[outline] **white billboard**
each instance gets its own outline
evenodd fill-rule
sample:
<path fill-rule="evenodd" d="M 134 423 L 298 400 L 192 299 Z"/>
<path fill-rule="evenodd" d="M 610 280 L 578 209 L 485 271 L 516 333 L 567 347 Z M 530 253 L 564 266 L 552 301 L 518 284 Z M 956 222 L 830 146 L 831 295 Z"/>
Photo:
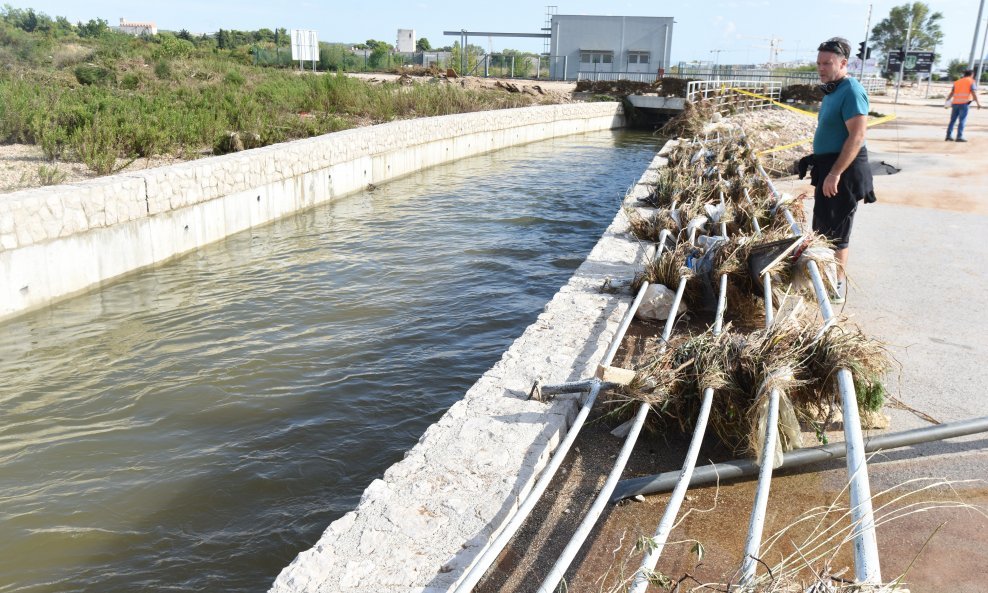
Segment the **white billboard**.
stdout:
<path fill-rule="evenodd" d="M 864 61 L 864 74 L 875 74 L 880 71 L 880 67 L 876 58 L 869 58 Z M 848 61 L 847 69 L 849 73 L 856 74 L 861 72 L 862 62 L 860 58 L 855 57 L 851 57 Z"/>
<path fill-rule="evenodd" d="M 319 58 L 318 44 L 316 31 L 312 30 L 291 29 L 291 45 L 292 59 L 302 61 L 317 61 Z"/>

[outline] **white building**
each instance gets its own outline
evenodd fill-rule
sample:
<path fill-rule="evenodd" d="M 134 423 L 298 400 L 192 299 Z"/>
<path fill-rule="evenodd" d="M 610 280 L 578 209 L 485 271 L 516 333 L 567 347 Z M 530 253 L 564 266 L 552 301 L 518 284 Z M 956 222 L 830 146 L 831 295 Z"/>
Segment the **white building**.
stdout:
<path fill-rule="evenodd" d="M 672 17 L 557 15 L 551 17 L 550 44 L 550 70 L 552 78 L 572 80 L 581 78 L 598 79 L 631 79 L 654 80 L 656 75 L 669 67 L 672 34 L 674 21 Z"/>
<path fill-rule="evenodd" d="M 122 16 L 119 20 L 119 26 L 118 28 L 121 32 L 137 36 L 145 34 L 152 35 L 156 35 L 158 31 L 155 23 L 151 22 L 127 22 Z"/>
<path fill-rule="evenodd" d="M 410 53 L 416 51 L 416 46 L 415 29 L 398 29 L 397 33 L 396 48 L 398 52 L 403 52 Z"/>

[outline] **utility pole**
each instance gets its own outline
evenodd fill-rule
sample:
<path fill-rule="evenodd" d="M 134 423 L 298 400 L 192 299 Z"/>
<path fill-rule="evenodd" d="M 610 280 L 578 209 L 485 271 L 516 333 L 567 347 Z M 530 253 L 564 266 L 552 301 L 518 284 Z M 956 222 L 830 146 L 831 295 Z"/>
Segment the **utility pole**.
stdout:
<path fill-rule="evenodd" d="M 910 19 L 908 24 L 905 44 L 902 48 L 902 53 L 897 87 L 896 88 L 896 94 L 894 100 L 894 104 L 897 104 L 899 93 L 903 79 L 904 67 L 909 48 L 912 27 L 915 16 L 916 15 L 910 14 Z"/>
<path fill-rule="evenodd" d="M 725 50 L 719 49 L 711 50 L 710 49 L 710 53 L 714 53 L 715 55 L 714 73 L 718 81 L 719 79 L 719 54 Z"/>
<path fill-rule="evenodd" d="M 985 30 L 985 34 L 983 38 L 982 46 L 980 55 L 978 57 L 978 65 L 977 74 L 975 79 L 976 83 L 980 82 L 984 64 L 985 46 L 986 42 L 988 42 L 988 24 L 986 24 Z"/>
<path fill-rule="evenodd" d="M 868 14 L 864 42 L 864 47 L 859 77 L 858 77 L 860 81 L 864 76 L 865 62 L 867 61 L 868 53 L 868 45 L 870 29 L 870 22 L 872 14 L 872 6 L 874 5 L 869 4 Z"/>
<path fill-rule="evenodd" d="M 976 28 L 973 36 L 968 68 L 973 70 L 974 64 L 974 60 L 977 43 L 977 39 L 979 32 L 985 0 L 980 0 L 978 15 L 976 22 Z"/>

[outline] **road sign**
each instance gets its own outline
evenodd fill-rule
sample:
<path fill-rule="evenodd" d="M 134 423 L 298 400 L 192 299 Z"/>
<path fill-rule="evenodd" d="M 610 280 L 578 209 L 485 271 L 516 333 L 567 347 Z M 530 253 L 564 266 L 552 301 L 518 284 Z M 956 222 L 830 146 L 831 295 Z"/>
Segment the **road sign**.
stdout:
<path fill-rule="evenodd" d="M 909 73 L 931 73 L 935 55 L 934 52 L 916 51 L 910 51 L 906 53 L 903 71 Z M 886 71 L 898 72 L 903 62 L 903 51 L 890 51 L 887 57 Z"/>
<path fill-rule="evenodd" d="M 317 61 L 319 57 L 318 41 L 316 31 L 311 30 L 291 29 L 291 43 L 292 59 L 302 61 Z"/>
<path fill-rule="evenodd" d="M 879 72 L 879 67 L 878 60 L 875 58 L 869 58 L 864 61 L 864 67 L 863 74 L 873 74 Z M 848 72 L 855 73 L 860 73 L 862 70 L 862 61 L 858 58 L 855 57 L 848 60 Z"/>

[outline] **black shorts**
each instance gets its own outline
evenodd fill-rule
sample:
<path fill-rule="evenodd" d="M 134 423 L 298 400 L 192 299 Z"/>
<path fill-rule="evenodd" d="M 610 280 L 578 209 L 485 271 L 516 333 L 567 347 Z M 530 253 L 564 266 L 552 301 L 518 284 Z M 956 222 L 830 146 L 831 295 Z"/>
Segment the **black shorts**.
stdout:
<path fill-rule="evenodd" d="M 847 249 L 849 241 L 858 202 L 842 191 L 830 198 L 823 196 L 822 190 L 819 186 L 815 192 L 812 225 L 814 231 L 823 235 L 833 242 L 836 249 Z"/>

